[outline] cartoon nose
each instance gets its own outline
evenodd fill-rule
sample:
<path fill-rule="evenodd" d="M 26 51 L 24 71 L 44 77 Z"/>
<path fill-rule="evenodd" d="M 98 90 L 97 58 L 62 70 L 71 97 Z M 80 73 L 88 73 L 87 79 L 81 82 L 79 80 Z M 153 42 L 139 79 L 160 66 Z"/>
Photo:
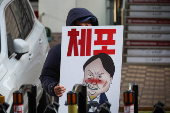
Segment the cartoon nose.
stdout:
<path fill-rule="evenodd" d="M 97 84 L 97 81 L 94 77 L 92 80 L 92 84 Z"/>

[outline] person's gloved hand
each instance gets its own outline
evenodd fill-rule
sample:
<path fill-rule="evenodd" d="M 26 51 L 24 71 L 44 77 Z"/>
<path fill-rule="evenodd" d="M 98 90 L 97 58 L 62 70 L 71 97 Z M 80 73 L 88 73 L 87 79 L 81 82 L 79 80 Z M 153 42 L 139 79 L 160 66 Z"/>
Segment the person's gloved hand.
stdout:
<path fill-rule="evenodd" d="M 61 97 L 65 91 L 67 89 L 63 86 L 60 86 L 60 84 L 57 84 L 54 88 L 54 92 L 56 96 Z"/>

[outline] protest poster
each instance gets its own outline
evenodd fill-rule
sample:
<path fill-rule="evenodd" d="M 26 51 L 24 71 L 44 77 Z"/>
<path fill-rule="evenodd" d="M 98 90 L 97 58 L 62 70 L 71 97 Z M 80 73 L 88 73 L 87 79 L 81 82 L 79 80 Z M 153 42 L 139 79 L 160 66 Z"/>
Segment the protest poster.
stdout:
<path fill-rule="evenodd" d="M 66 91 L 63 95 L 59 100 L 60 105 L 59 109 L 59 113 L 68 113 L 68 106 L 64 105 L 67 100 L 67 92 L 72 90 L 75 84 L 85 84 L 87 87 L 87 93 L 88 101 L 98 101 L 100 105 L 107 100 L 111 105 L 111 109 L 110 107 L 112 113 L 118 113 L 119 105 L 120 86 L 121 78 L 122 53 L 123 39 L 123 26 L 68 26 L 62 28 L 62 34 L 61 53 L 61 57 L 60 80 L 60 85 L 64 85 L 66 87 Z M 93 109 L 89 109 L 89 112 L 93 112 Z"/>

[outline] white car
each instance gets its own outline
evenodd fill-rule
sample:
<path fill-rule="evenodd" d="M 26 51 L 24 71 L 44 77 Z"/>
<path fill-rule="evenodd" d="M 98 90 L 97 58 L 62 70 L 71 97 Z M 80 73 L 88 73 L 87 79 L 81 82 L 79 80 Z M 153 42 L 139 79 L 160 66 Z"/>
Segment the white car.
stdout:
<path fill-rule="evenodd" d="M 37 106 L 43 93 L 43 91 L 39 78 L 45 59 L 50 48 L 47 39 L 46 35 L 46 31 L 43 25 L 37 20 L 35 16 L 32 8 L 28 0 L 0 0 L 0 94 L 4 96 L 5 96 L 5 102 L 6 102 L 11 105 L 7 112 L 13 112 L 12 107 L 11 108 L 13 101 L 13 92 L 20 89 L 22 85 L 29 84 L 35 84 L 37 87 Z M 25 93 L 24 98 L 24 113 L 28 111 L 27 100 L 27 96 Z"/>

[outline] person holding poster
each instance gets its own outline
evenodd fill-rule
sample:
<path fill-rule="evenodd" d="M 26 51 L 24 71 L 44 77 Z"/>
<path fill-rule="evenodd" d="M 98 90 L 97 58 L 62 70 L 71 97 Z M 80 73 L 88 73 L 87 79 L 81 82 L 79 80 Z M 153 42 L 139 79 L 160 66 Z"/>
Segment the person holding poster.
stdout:
<path fill-rule="evenodd" d="M 59 113 L 66 113 L 71 109 L 67 106 L 65 106 L 65 102 L 68 98 L 67 99 L 66 93 L 75 89 L 79 95 L 80 88 L 75 88 L 78 84 L 80 87 L 83 83 L 87 88 L 87 93 L 86 91 L 88 101 L 87 103 L 88 109 L 88 113 L 94 113 L 100 109 L 104 109 L 113 113 L 118 113 L 119 103 L 120 90 L 121 76 L 122 54 L 123 40 L 123 25 L 119 26 L 78 26 L 80 27 L 74 26 L 62 26 L 62 47 L 61 52 L 62 50 L 61 57 L 62 57 L 61 61 L 60 78 L 60 82 L 67 88 L 65 94 L 60 99 L 60 104 Z M 107 104 L 111 103 L 110 109 L 101 108 L 105 101 Z M 77 109 L 80 111 L 83 106 L 78 105 Z M 79 97 L 78 102 L 82 101 Z"/>
<path fill-rule="evenodd" d="M 105 94 L 109 89 L 110 85 L 112 82 L 113 77 L 115 70 L 114 62 L 113 62 L 112 58 L 108 55 L 104 53 L 100 53 L 97 55 L 95 55 L 88 59 L 83 66 L 84 73 L 84 77 L 83 84 L 84 84 L 88 87 L 87 88 L 88 101 L 96 101 L 100 104 L 97 107 L 98 110 L 101 104 L 102 105 L 105 101 L 109 101 L 108 100 Z M 89 109 L 89 113 L 94 112 L 93 109 Z"/>
<path fill-rule="evenodd" d="M 49 95 L 54 96 L 54 101 L 57 102 L 58 102 L 58 97 L 61 97 L 65 91 L 66 89 L 65 87 L 60 85 L 59 83 L 60 77 L 60 70 L 61 52 L 61 44 L 59 44 L 50 49 L 50 50 L 47 56 L 46 60 L 44 64 L 40 78 L 41 83 L 43 88 Z M 69 11 L 66 22 L 66 26 L 98 26 L 98 21 L 97 19 L 91 12 L 84 8 L 74 8 Z"/>

